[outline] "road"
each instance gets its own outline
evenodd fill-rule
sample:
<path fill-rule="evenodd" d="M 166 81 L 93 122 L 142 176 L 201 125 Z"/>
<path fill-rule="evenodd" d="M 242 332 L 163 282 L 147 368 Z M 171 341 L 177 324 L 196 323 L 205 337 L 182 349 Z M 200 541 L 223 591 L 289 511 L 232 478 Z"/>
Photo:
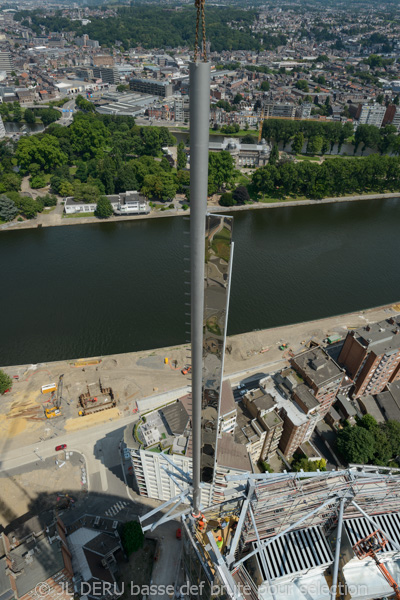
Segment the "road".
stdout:
<path fill-rule="evenodd" d="M 59 124 L 65 126 L 67 126 L 71 124 L 73 120 L 73 116 L 76 108 L 75 105 L 75 99 L 71 99 L 60 108 L 56 108 L 62 112 L 62 114 L 61 118 L 56 122 Z M 68 109 L 68 112 L 64 112 L 62 111 L 67 111 Z M 74 112 L 69 112 L 72 110 Z"/>

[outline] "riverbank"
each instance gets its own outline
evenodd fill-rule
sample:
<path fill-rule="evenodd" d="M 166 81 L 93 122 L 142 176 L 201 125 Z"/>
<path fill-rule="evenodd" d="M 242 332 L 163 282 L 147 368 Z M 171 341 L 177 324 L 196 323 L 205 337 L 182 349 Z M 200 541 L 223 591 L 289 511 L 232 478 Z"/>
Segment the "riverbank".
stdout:
<path fill-rule="evenodd" d="M 58 205 L 57 210 L 50 213 L 39 214 L 35 219 L 21 222 L 14 221 L 0 225 L 0 232 L 14 230 L 48 227 L 70 225 L 81 225 L 91 223 L 120 222 L 177 216 L 186 216 L 190 215 L 190 209 L 186 210 L 180 209 L 169 209 L 165 211 L 153 211 L 148 214 L 140 215 L 113 216 L 105 220 L 99 219 L 96 217 L 71 217 L 65 218 L 60 207 L 63 205 Z M 368 194 L 325 198 L 320 200 L 315 200 L 309 199 L 261 202 L 229 207 L 225 207 L 214 204 L 208 204 L 208 212 L 220 213 L 288 207 L 304 205 L 315 205 L 372 200 L 380 200 L 400 197 L 400 192 L 393 193 L 373 194 Z"/>
<path fill-rule="evenodd" d="M 111 387 L 118 402 L 116 410 L 100 412 L 97 416 L 102 421 L 115 420 L 132 415 L 138 407 L 153 406 L 173 400 L 189 391 L 190 377 L 182 375 L 181 370 L 187 363 L 189 344 L 130 353 L 25 365 L 2 367 L 12 377 L 17 377 L 10 393 L 5 394 L 0 405 L 0 453 L 44 439 L 49 435 L 61 435 L 70 431 L 98 426 L 99 422 L 97 418 L 78 416 L 77 402 L 79 395 L 87 391 L 87 386 L 99 381 L 106 387 Z M 303 351 L 310 342 L 321 344 L 327 336 L 336 334 L 344 339 L 349 330 L 399 314 L 400 303 L 316 320 L 231 336 L 227 340 L 225 363 L 225 376 L 234 385 L 252 378 L 273 372 L 288 365 L 289 356 Z M 62 417 L 51 421 L 44 419 L 43 404 L 48 398 L 41 394 L 41 386 L 53 382 L 57 383 L 61 373 L 64 377 Z M 288 348 L 283 352 L 279 348 L 284 342 Z"/>

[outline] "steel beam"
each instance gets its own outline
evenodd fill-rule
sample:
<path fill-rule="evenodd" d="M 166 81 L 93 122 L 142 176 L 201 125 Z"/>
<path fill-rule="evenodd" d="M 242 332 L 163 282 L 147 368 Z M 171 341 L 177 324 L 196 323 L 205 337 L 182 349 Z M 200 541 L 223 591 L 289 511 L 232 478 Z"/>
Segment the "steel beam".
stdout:
<path fill-rule="evenodd" d="M 245 556 L 241 559 L 235 562 L 233 566 L 236 569 L 243 563 L 251 557 L 259 552 L 259 551 L 285 535 L 293 529 L 297 527 L 322 509 L 329 504 L 332 504 L 339 497 L 335 495 L 330 498 L 318 507 L 309 513 L 308 513 L 300 519 L 275 536 L 273 536 L 264 541 L 261 546 L 257 548 Z"/>
<path fill-rule="evenodd" d="M 201 474 L 201 433 L 202 383 L 204 299 L 205 249 L 205 232 L 207 205 L 208 181 L 209 123 L 210 99 L 210 63 L 196 61 L 189 64 L 190 96 L 190 200 L 191 270 L 191 343 L 192 365 L 192 428 L 193 450 L 193 508 L 196 515 L 201 509 L 201 492 L 200 488 Z"/>
<path fill-rule="evenodd" d="M 232 540 L 230 548 L 229 553 L 226 557 L 226 561 L 229 567 L 233 563 L 234 559 L 234 555 L 240 538 L 241 532 L 247 512 L 254 490 L 254 484 L 252 485 L 250 484 L 248 489 L 247 496 L 243 502 L 241 512 L 239 518 L 234 536 Z"/>
<path fill-rule="evenodd" d="M 276 598 L 271 578 L 269 572 L 267 563 L 264 552 L 264 548 L 260 548 L 260 557 L 262 565 L 266 574 L 266 575 L 273 600 L 276 600 Z M 255 520 L 254 515 L 251 505 L 249 506 L 250 516 L 255 530 L 257 541 L 257 547 L 261 547 L 262 542 L 261 542 Z"/>
<path fill-rule="evenodd" d="M 339 564 L 340 552 L 342 533 L 343 516 L 344 510 L 344 506 L 346 499 L 344 496 L 341 500 L 339 512 L 338 522 L 337 529 L 337 537 L 336 542 L 334 563 L 333 568 L 333 572 L 332 585 L 330 591 L 330 596 L 331 600 L 335 600 L 336 598 L 337 585 Z"/>

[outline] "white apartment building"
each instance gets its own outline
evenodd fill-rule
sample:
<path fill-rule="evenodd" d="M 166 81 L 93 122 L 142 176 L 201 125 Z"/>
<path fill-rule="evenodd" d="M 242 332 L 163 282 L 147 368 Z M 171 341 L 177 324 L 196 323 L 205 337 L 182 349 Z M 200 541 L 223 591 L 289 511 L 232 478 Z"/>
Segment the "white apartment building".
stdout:
<path fill-rule="evenodd" d="M 361 106 L 361 111 L 359 117 L 359 124 L 366 124 L 373 125 L 379 128 L 382 126 L 383 119 L 385 115 L 386 111 L 386 107 L 378 104 L 371 105 L 365 104 Z"/>

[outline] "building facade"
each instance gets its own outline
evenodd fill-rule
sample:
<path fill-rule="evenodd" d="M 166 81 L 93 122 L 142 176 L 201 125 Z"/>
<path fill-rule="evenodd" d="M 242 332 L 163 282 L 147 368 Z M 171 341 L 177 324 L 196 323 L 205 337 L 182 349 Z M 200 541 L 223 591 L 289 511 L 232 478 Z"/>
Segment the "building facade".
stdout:
<path fill-rule="evenodd" d="M 344 371 L 335 362 L 320 346 L 294 356 L 290 361 L 293 368 L 297 371 L 313 392 L 315 398 L 319 403 L 318 409 L 319 419 L 323 419 L 329 411 L 335 400 L 336 396 L 340 389 L 345 375 Z"/>
<path fill-rule="evenodd" d="M 385 116 L 386 111 L 386 107 L 378 104 L 372 105 L 368 104 L 359 105 L 359 107 L 356 115 L 356 119 L 358 119 L 359 124 L 365 124 L 374 125 L 379 128 L 382 126 L 383 120 Z"/>
<path fill-rule="evenodd" d="M 343 366 L 354 385 L 352 394 L 356 399 L 364 394 L 376 394 L 382 391 L 387 384 L 400 378 L 400 317 L 394 317 L 377 323 L 370 324 L 357 330 L 348 333 L 344 344 L 338 359 L 339 364 Z"/>
<path fill-rule="evenodd" d="M 173 95 L 173 86 L 170 82 L 166 81 L 161 81 L 153 79 L 135 78 L 130 80 L 130 89 L 141 93 L 150 94 L 162 97 L 169 97 Z"/>

